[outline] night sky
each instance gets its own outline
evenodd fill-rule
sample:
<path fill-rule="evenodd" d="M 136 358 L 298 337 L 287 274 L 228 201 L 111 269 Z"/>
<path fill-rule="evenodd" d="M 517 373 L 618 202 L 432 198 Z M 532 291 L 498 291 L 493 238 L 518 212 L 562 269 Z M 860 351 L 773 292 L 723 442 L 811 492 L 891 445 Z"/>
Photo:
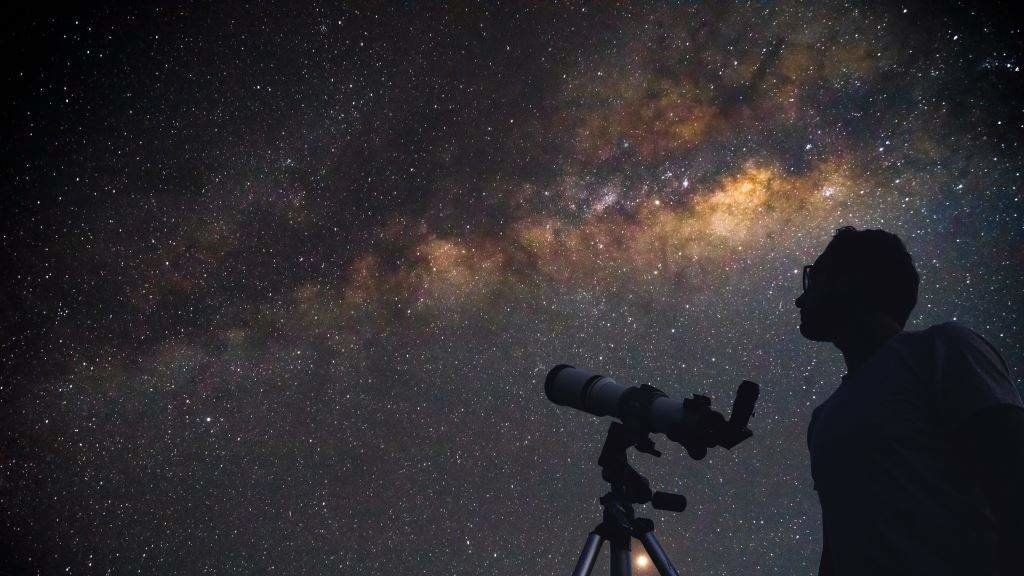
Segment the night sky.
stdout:
<path fill-rule="evenodd" d="M 704 392 L 725 412 L 742 378 L 763 386 L 750 441 L 697 462 L 659 435 L 664 457 L 631 456 L 656 489 L 683 492 L 691 504 L 684 513 L 647 512 L 681 574 L 814 574 L 820 550 L 820 516 L 804 439 L 811 410 L 836 388 L 846 368 L 836 347 L 802 340 L 797 327 L 802 265 L 813 262 L 839 225 L 886 229 L 902 236 L 922 275 L 920 298 L 907 330 L 955 319 L 980 332 L 1002 352 L 1019 386 L 1024 365 L 1024 107 L 1024 32 L 1005 7 L 883 3 L 871 8 L 824 2 L 640 3 L 633 5 L 318 5 L 232 3 L 56 12 L 21 8 L 5 15 L 0 197 L 0 543 L 0 574 L 568 574 L 600 514 L 598 453 L 609 421 L 552 405 L 542 393 L 546 371 L 564 362 L 681 397 Z M 654 574 L 637 551 L 637 574 Z M 608 573 L 606 550 L 594 574 Z"/>

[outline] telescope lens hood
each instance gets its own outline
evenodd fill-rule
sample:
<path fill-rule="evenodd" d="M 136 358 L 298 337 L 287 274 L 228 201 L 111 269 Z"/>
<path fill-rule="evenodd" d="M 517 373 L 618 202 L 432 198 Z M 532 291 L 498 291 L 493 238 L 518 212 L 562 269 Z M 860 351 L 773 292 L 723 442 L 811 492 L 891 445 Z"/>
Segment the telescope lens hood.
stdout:
<path fill-rule="evenodd" d="M 555 383 L 559 373 L 566 368 L 573 368 L 575 367 L 567 364 L 559 364 L 550 370 L 547 375 L 545 381 L 545 393 L 548 399 L 554 403 L 560 405 L 566 405 L 576 407 L 573 403 L 564 402 L 563 394 L 559 394 L 559 390 Z"/>

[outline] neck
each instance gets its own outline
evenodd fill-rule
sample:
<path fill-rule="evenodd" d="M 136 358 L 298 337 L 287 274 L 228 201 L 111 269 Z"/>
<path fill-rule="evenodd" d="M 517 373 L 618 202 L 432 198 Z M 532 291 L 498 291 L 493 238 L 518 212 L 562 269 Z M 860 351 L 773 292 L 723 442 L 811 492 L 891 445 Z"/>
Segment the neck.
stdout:
<path fill-rule="evenodd" d="M 841 351 L 847 368 L 847 373 L 851 374 L 860 368 L 888 339 L 902 331 L 901 327 L 889 317 L 879 314 L 871 314 L 856 320 L 838 337 L 834 343 Z"/>

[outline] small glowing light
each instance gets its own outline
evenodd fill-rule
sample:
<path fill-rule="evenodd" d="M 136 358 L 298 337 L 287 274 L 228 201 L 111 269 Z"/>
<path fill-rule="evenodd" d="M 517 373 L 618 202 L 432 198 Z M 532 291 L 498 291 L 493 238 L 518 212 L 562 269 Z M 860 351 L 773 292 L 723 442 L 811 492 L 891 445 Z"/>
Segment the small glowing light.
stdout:
<path fill-rule="evenodd" d="M 644 555 L 638 555 L 635 562 L 638 568 L 645 568 L 649 566 L 651 562 L 648 556 Z"/>

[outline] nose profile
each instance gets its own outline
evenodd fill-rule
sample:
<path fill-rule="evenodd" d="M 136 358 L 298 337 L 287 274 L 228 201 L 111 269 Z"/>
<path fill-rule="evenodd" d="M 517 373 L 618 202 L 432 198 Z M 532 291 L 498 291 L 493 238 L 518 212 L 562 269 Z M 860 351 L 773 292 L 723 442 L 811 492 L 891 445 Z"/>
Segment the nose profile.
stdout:
<path fill-rule="evenodd" d="M 794 303 L 797 308 L 802 308 L 802 304 L 804 297 L 804 293 L 800 293 L 802 294 L 796 298 Z"/>

